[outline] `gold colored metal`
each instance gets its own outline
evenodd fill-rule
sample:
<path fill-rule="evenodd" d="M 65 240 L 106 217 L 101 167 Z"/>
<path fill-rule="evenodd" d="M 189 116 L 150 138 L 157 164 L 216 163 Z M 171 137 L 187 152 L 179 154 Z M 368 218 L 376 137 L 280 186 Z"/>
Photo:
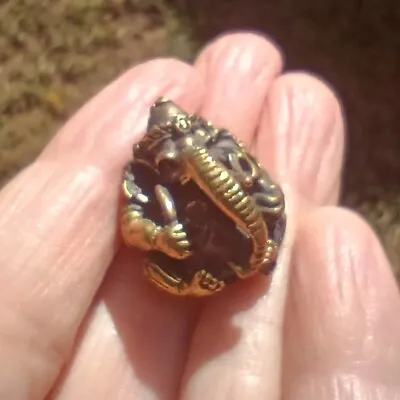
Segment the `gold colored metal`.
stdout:
<path fill-rule="evenodd" d="M 260 273 L 270 273 L 274 268 L 285 229 L 286 221 L 283 191 L 270 178 L 268 174 L 239 141 L 228 130 L 215 128 L 212 123 L 197 115 L 188 114 L 167 98 L 161 98 L 151 107 L 147 133 L 133 149 L 133 158 L 125 168 L 122 186 L 125 203 L 122 211 L 121 222 L 122 235 L 126 244 L 149 253 L 144 267 L 147 277 L 158 287 L 172 294 L 184 296 L 207 296 L 220 291 L 228 284 Z"/>

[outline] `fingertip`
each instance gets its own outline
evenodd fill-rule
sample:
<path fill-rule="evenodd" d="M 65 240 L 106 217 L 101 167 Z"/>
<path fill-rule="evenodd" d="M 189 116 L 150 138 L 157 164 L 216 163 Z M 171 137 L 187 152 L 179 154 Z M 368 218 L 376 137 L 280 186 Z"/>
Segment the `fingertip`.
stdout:
<path fill-rule="evenodd" d="M 212 121 L 217 127 L 226 128 L 241 139 L 249 148 L 253 141 L 264 101 L 271 83 L 282 70 L 282 56 L 276 46 L 260 35 L 249 33 L 234 33 L 219 37 L 206 46 L 199 56 L 195 64 L 196 68 L 203 77 L 207 87 L 207 94 L 201 111 L 204 116 Z"/>
<path fill-rule="evenodd" d="M 234 32 L 236 33 L 224 34 L 219 36 L 209 43 L 197 58 L 196 63 L 200 69 L 206 69 L 211 72 L 210 65 L 233 61 L 227 56 L 234 50 L 247 53 L 252 57 L 257 54 L 261 56 L 267 54 L 266 58 L 259 57 L 260 64 L 259 68 L 265 69 L 265 71 L 272 75 L 278 75 L 281 71 L 283 67 L 283 56 L 281 51 L 277 44 L 268 37 L 259 33 L 249 32 Z M 248 56 L 245 55 L 235 67 L 246 72 L 249 66 Z"/>
<path fill-rule="evenodd" d="M 264 114 L 262 118 L 258 146 L 259 156 L 274 173 L 279 181 L 288 181 L 307 199 L 318 205 L 334 204 L 337 200 L 339 190 L 343 157 L 344 137 L 344 123 L 341 104 L 338 97 L 329 85 L 321 79 L 311 74 L 300 72 L 293 72 L 282 75 L 276 79 L 270 89 Z"/>

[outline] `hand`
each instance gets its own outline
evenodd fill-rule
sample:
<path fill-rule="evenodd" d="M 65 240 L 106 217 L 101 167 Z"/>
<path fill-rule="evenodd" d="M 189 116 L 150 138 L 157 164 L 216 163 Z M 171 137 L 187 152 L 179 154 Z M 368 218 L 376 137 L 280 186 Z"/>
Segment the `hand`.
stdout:
<path fill-rule="evenodd" d="M 193 67 L 174 60 L 156 60 L 135 67 L 93 99 L 55 137 L 38 159 L 0 192 L 0 398 L 9 400 L 42 399 L 113 399 L 258 400 L 397 399 L 400 392 L 400 301 L 397 286 L 378 240 L 360 216 L 337 206 L 343 156 L 344 128 L 339 102 L 325 83 L 306 73 L 282 73 L 282 59 L 277 49 L 265 39 L 249 34 L 235 34 L 218 39 L 202 52 Z M 148 108 L 159 95 L 169 96 L 190 112 L 198 111 L 217 125 L 231 129 L 252 149 L 261 163 L 282 184 L 287 198 L 288 222 L 286 238 L 270 288 L 262 278 L 242 282 L 199 304 L 191 300 L 177 299 L 148 285 L 131 252 L 116 242 L 119 186 L 123 165 L 130 157 L 132 145 L 144 132 Z"/>

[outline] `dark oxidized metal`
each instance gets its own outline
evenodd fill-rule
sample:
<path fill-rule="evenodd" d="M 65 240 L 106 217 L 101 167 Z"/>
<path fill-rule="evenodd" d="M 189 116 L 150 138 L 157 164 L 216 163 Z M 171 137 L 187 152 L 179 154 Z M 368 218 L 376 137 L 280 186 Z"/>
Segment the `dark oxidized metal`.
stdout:
<path fill-rule="evenodd" d="M 151 107 L 147 133 L 133 149 L 133 158 L 124 171 L 123 182 L 124 204 L 121 221 L 122 234 L 126 245 L 147 251 L 147 260 L 144 267 L 148 278 L 160 288 L 177 295 L 202 296 L 214 294 L 233 282 L 250 277 L 260 272 L 268 274 L 273 270 L 285 229 L 286 218 L 283 192 L 260 165 L 231 133 L 224 129 L 218 129 L 198 115 L 189 115 L 168 99 L 161 98 Z"/>

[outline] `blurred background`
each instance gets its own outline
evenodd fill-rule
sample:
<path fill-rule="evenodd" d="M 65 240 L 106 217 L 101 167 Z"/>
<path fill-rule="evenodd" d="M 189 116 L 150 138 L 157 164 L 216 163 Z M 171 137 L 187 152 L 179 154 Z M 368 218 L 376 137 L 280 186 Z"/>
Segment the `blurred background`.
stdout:
<path fill-rule="evenodd" d="M 95 93 L 129 67 L 153 57 L 172 56 L 191 61 L 204 43 L 227 31 L 242 29 L 263 32 L 277 42 L 285 54 L 287 69 L 306 69 L 321 76 L 335 87 L 344 105 L 348 128 L 348 146 L 346 158 L 346 177 L 342 201 L 344 205 L 355 209 L 367 218 L 379 235 L 393 264 L 395 273 L 400 281 L 400 134 L 398 130 L 400 119 L 400 2 L 396 0 L 302 0 L 47 0 L 0 0 L 0 186 L 4 184 L 22 168 L 32 161 L 64 121 Z"/>

